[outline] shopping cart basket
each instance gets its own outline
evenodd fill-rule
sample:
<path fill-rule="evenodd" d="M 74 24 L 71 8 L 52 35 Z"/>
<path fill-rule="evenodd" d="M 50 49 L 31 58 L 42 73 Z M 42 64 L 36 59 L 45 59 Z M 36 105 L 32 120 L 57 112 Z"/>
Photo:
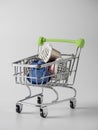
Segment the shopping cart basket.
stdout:
<path fill-rule="evenodd" d="M 32 98 L 36 98 L 37 99 L 37 103 L 31 105 L 35 105 L 35 106 L 40 108 L 40 116 L 45 118 L 48 114 L 47 108 L 48 106 L 63 102 L 68 101 L 70 102 L 70 108 L 74 109 L 76 106 L 76 89 L 73 87 L 75 80 L 78 64 L 81 50 L 84 46 L 84 39 L 74 40 L 55 39 L 50 39 L 42 37 L 40 37 L 38 41 L 38 54 L 15 62 L 13 64 L 14 70 L 14 74 L 15 80 L 17 84 L 21 84 L 27 86 L 27 87 L 29 91 L 29 95 L 23 99 L 19 100 L 16 104 L 16 111 L 17 113 L 21 113 L 24 104 L 29 104 L 29 103 L 24 101 L 28 100 Z M 57 59 L 53 61 L 47 62 L 47 63 L 43 61 L 39 55 L 45 42 L 57 42 L 62 43 L 60 42 L 68 43 L 72 43 L 76 45 L 76 49 L 74 54 L 61 54 L 60 58 Z M 58 91 L 55 88 L 57 87 L 61 87 L 70 89 L 74 91 L 74 96 L 72 96 L 72 97 L 60 100 L 59 97 Z M 52 90 L 56 95 L 56 99 L 51 101 L 52 102 L 44 102 L 43 98 L 44 96 L 44 91 L 42 90 L 47 89 L 47 88 Z M 31 90 L 31 86 L 38 87 L 39 87 L 42 89 L 41 93 L 35 94 L 37 95 L 32 95 Z M 47 56 L 49 52 L 45 50 L 42 57 L 42 58 L 46 59 L 45 58 L 44 56 L 46 55 Z M 52 68 L 52 72 L 48 70 L 51 68 Z M 72 78 L 71 79 L 71 80 L 68 79 Z M 45 52 L 45 55 L 44 54 Z"/>

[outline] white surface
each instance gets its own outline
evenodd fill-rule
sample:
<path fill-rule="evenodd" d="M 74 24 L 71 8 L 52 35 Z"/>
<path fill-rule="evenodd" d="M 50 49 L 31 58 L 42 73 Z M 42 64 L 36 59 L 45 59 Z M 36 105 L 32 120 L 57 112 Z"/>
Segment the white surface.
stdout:
<path fill-rule="evenodd" d="M 84 129 L 91 130 L 97 130 L 98 128 L 98 106 L 95 104 L 86 105 L 88 104 L 78 104 L 78 107 L 74 110 L 69 109 L 68 105 L 67 103 L 63 103 L 61 106 L 59 105 L 54 106 L 49 108 L 48 111 L 49 115 L 48 115 L 47 119 L 41 118 L 39 115 L 39 110 L 37 107 L 36 109 L 34 108 L 31 109 L 30 107 L 25 108 L 23 112 L 20 114 L 16 114 L 12 108 L 14 108 L 14 104 L 10 106 L 6 105 L 3 110 L 0 110 L 0 129 L 6 130 L 10 129 L 11 130 L 28 130 L 26 129 L 33 130 L 31 129 L 38 130 L 54 130 L 54 129 L 58 130 L 62 129 L 63 130 L 67 129 L 68 130 L 74 130 L 72 129 L 79 130 L 86 130 Z"/>
<path fill-rule="evenodd" d="M 0 129 L 34 129 L 79 129 L 97 130 L 98 125 L 97 124 L 98 113 L 98 57 L 97 59 L 98 51 L 98 7 L 98 1 L 96 0 L 41 0 L 8 0 L 10 1 L 4 0 L 0 0 Z M 78 102 L 80 105 L 83 109 L 78 109 L 74 112 L 74 116 L 72 116 L 69 109 L 62 108 L 52 109 L 54 113 L 55 113 L 54 117 L 45 120 L 40 118 L 38 114 L 27 114 L 17 115 L 14 111 L 14 103 L 19 99 L 23 97 L 27 94 L 26 88 L 20 85 L 16 85 L 12 76 L 12 68 L 11 63 L 22 58 L 27 57 L 33 55 L 37 52 L 37 40 L 39 36 L 43 36 L 53 38 L 77 39 L 82 37 L 85 38 L 86 43 L 85 47 L 82 51 L 80 59 L 77 77 L 75 85 L 78 91 L 77 96 Z M 55 44 L 61 52 L 65 52 L 65 45 L 61 46 L 61 44 Z M 61 94 L 64 95 L 64 91 L 60 91 Z M 89 109 L 85 109 L 85 104 L 86 106 Z M 7 105 L 9 107 L 3 107 Z M 61 108 L 61 105 L 57 106 Z"/>

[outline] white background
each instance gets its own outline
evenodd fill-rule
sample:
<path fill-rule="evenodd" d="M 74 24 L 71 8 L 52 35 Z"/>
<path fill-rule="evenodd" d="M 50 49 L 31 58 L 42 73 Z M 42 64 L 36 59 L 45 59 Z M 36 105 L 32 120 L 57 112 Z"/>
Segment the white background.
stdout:
<path fill-rule="evenodd" d="M 98 7 L 98 0 L 11 0 L 0 0 L 0 123 L 0 129 L 44 129 L 60 129 L 62 126 L 62 129 L 90 129 L 94 130 L 98 129 L 98 122 L 97 124 L 98 116 L 98 57 L 97 59 L 98 51 Z M 54 109 L 50 110 L 51 116 L 45 120 L 41 119 L 36 113 L 40 114 L 39 111 L 34 113 L 32 115 L 32 112 L 27 114 L 17 115 L 14 110 L 16 101 L 23 97 L 27 94 L 26 88 L 23 86 L 15 84 L 12 74 L 13 73 L 12 62 L 35 54 L 37 53 L 37 41 L 39 36 L 42 36 L 50 38 L 54 38 L 77 39 L 81 37 L 85 39 L 85 46 L 82 51 L 80 59 L 76 81 L 75 85 L 77 90 L 77 108 L 75 112 L 71 113 L 69 109 L 64 107 L 64 105 L 59 105 L 54 107 Z M 60 49 L 66 53 L 63 47 L 60 44 Z M 65 92 L 59 91 L 63 94 Z M 36 122 L 33 124 L 34 120 Z"/>

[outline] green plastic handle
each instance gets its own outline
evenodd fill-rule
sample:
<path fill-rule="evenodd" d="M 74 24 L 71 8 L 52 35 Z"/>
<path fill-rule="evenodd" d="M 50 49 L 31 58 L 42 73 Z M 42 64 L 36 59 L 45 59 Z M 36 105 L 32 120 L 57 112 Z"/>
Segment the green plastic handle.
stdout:
<path fill-rule="evenodd" d="M 45 42 L 66 42 L 64 43 L 68 42 L 66 43 L 72 43 L 76 44 L 77 47 L 83 48 L 85 43 L 85 40 L 83 39 L 74 40 L 62 39 L 49 39 L 51 38 L 48 39 L 43 37 L 39 37 L 38 41 L 38 45 L 42 46 L 44 43 Z"/>

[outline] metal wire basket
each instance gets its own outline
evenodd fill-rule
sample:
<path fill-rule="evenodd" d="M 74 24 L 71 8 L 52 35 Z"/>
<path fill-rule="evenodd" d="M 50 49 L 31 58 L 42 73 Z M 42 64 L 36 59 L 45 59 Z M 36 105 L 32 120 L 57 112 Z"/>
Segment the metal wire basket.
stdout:
<path fill-rule="evenodd" d="M 20 61 L 13 62 L 14 71 L 14 75 L 16 83 L 19 84 L 26 85 L 29 90 L 29 96 L 23 99 L 18 101 L 16 104 L 16 112 L 21 113 L 23 106 L 23 104 L 30 104 L 26 102 L 25 101 L 32 98 L 37 97 L 37 104 L 31 104 L 39 107 L 40 107 L 40 113 L 41 117 L 47 117 L 48 112 L 47 110 L 47 106 L 62 102 L 66 101 L 70 101 L 70 106 L 71 108 L 75 108 L 76 104 L 76 90 L 73 86 L 75 81 L 76 74 L 79 60 L 81 49 L 84 45 L 84 39 L 75 40 L 71 40 L 53 39 L 47 39 L 42 37 L 40 38 L 39 39 L 39 44 L 41 47 L 44 43 L 45 42 L 62 42 L 75 43 L 77 47 L 76 50 L 75 54 L 61 54 L 59 58 L 54 61 L 50 61 L 51 62 L 46 63 L 46 58 L 43 59 L 45 59 L 45 63 L 42 59 L 40 59 L 39 53 L 36 55 L 19 60 Z M 74 96 L 71 97 L 66 99 L 61 100 L 60 101 L 58 92 L 55 89 L 55 87 L 63 87 L 68 88 L 74 91 Z M 56 95 L 56 99 L 49 103 L 45 103 L 43 100 L 43 98 L 44 94 L 43 89 L 46 88 L 53 90 L 53 91 Z M 38 94 L 32 96 L 30 86 L 38 87 L 42 88 L 42 92 Z M 47 59 L 49 60 L 49 58 Z"/>

